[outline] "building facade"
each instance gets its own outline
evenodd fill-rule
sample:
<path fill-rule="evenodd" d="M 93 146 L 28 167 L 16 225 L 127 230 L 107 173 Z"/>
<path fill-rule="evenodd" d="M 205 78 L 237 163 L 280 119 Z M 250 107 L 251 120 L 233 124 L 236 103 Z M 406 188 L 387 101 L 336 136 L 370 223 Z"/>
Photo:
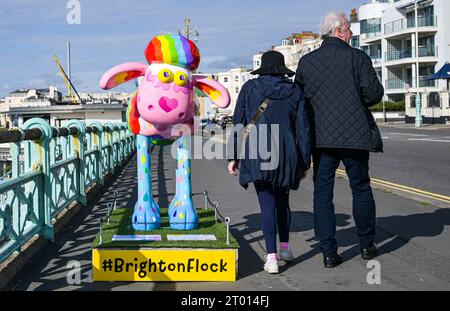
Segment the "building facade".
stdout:
<path fill-rule="evenodd" d="M 432 75 L 450 60 L 450 0 L 371 0 L 359 7 L 358 14 L 354 10 L 350 16 L 351 26 L 354 35 L 351 42 L 352 46 L 360 48 L 370 56 L 377 74 L 385 89 L 385 100 L 396 101 L 405 101 L 406 122 L 413 123 L 416 115 L 415 98 L 418 91 L 420 95 L 422 108 L 422 118 L 424 123 L 444 123 L 450 120 L 450 108 L 447 81 L 443 80 L 425 80 Z"/>
<path fill-rule="evenodd" d="M 281 45 L 276 46 L 272 46 L 272 50 L 278 51 L 283 54 L 285 61 L 286 66 L 291 70 L 296 71 L 298 63 L 301 57 L 306 54 L 320 47 L 322 42 L 318 34 L 311 32 L 304 32 L 300 33 L 293 33 L 290 37 L 286 38 L 281 41 Z M 259 68 L 261 64 L 261 58 L 263 53 L 262 51 L 253 56 L 253 71 Z"/>
<path fill-rule="evenodd" d="M 237 68 L 233 68 L 226 72 L 217 73 L 212 77 L 225 87 L 228 91 L 230 95 L 230 105 L 225 109 L 217 109 L 217 117 L 224 116 L 229 116 L 233 115 L 236 104 L 237 99 L 240 91 L 245 82 L 251 79 L 255 78 L 255 76 L 250 74 L 251 69 L 250 71 L 244 67 Z"/>

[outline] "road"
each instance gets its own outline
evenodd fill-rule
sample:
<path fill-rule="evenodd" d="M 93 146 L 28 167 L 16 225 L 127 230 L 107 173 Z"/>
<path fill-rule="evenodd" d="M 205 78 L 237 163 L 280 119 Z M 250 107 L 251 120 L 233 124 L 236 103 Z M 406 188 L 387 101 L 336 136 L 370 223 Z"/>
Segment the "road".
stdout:
<path fill-rule="evenodd" d="M 375 154 L 371 154 L 370 165 L 370 171 L 371 177 L 385 180 L 439 194 L 450 196 L 450 129 L 430 130 L 404 129 L 379 126 L 381 131 L 384 143 L 384 153 Z"/>

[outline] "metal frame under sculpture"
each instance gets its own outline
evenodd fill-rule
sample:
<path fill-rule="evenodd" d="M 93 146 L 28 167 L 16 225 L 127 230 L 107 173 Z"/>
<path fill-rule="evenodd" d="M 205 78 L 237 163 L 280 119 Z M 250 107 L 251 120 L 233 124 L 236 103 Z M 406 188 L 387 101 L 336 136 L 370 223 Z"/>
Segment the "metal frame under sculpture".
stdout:
<path fill-rule="evenodd" d="M 187 230 L 198 228 L 198 216 L 193 205 L 191 191 L 191 178 L 190 155 L 191 136 L 194 132 L 194 119 L 196 108 L 193 96 L 195 87 L 202 91 L 216 105 L 220 108 L 226 108 L 230 102 L 230 97 L 228 91 L 216 81 L 207 77 L 193 74 L 200 62 L 200 56 L 199 51 L 194 42 L 181 35 L 161 35 L 152 39 L 145 50 L 145 56 L 149 64 L 139 63 L 125 63 L 114 67 L 106 72 L 101 78 L 100 85 L 102 89 L 108 90 L 128 81 L 143 77 L 135 94 L 128 105 L 127 114 L 128 124 L 133 133 L 137 134 L 138 184 L 138 199 L 135 206 L 132 222 L 134 230 L 151 230 L 158 229 L 161 224 L 160 209 L 152 197 L 151 180 L 151 168 L 150 157 L 152 144 L 169 144 L 177 141 L 176 193 L 169 207 L 170 227 L 174 229 Z"/>

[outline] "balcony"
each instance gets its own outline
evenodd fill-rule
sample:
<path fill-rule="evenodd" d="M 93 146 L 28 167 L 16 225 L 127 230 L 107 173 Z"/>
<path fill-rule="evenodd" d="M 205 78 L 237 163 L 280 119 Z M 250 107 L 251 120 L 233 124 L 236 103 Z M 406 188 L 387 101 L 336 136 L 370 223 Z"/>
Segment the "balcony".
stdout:
<path fill-rule="evenodd" d="M 378 37 L 382 35 L 381 26 L 382 25 L 373 24 L 375 25 L 368 26 L 367 25 L 363 31 L 362 30 L 361 37 L 364 39 L 370 39 Z"/>
<path fill-rule="evenodd" d="M 409 78 L 404 80 L 400 79 L 393 79 L 389 80 L 389 79 L 385 81 L 385 85 L 386 89 L 405 89 L 408 87 L 416 88 L 416 81 L 411 78 Z M 422 87 L 436 87 L 436 80 L 423 80 L 427 77 L 423 76 L 419 77 L 419 86 Z"/>
<path fill-rule="evenodd" d="M 438 47 L 436 46 L 419 46 L 418 51 L 419 57 L 437 57 L 438 55 Z"/>
<path fill-rule="evenodd" d="M 437 87 L 437 81 L 435 80 L 423 80 L 427 77 L 419 77 L 419 83 L 420 87 Z"/>
<path fill-rule="evenodd" d="M 408 86 L 411 86 L 412 82 L 412 80 L 405 80 L 397 79 L 394 79 L 390 80 L 386 80 L 385 83 L 385 88 L 388 89 L 404 89 Z"/>
<path fill-rule="evenodd" d="M 384 34 L 389 34 L 399 32 L 407 29 L 414 28 L 415 28 L 415 19 L 406 18 L 402 18 L 404 19 L 397 20 L 393 22 L 385 24 L 384 27 Z M 423 16 L 419 16 L 418 19 L 418 27 L 437 27 L 437 16 L 433 15 L 425 15 Z"/>
<path fill-rule="evenodd" d="M 437 27 L 437 16 L 433 15 L 426 15 L 422 16 L 418 16 L 418 27 Z M 407 27 L 415 27 L 414 22 L 415 21 L 412 21 L 412 25 Z"/>
<path fill-rule="evenodd" d="M 385 54 L 385 60 L 388 61 L 393 61 L 416 57 L 416 53 L 415 49 L 409 48 L 405 49 L 403 49 L 390 51 L 386 53 Z M 418 51 L 419 57 L 437 57 L 438 55 L 438 47 L 436 46 L 423 46 L 418 48 Z"/>
<path fill-rule="evenodd" d="M 407 28 L 406 26 L 407 24 L 407 20 L 408 19 L 404 18 L 384 25 L 384 34 L 388 34 L 398 32 L 403 30 Z"/>
<path fill-rule="evenodd" d="M 385 60 L 388 61 L 401 60 L 399 59 L 411 58 L 415 55 L 414 51 L 410 48 L 407 49 L 395 50 L 385 53 Z"/>

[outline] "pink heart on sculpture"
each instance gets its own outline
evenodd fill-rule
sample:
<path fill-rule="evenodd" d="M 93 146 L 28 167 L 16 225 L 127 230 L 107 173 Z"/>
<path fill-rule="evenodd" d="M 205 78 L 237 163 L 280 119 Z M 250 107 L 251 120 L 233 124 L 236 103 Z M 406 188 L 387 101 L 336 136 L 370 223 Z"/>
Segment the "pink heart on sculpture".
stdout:
<path fill-rule="evenodd" d="M 159 104 L 162 109 L 166 112 L 169 112 L 177 108 L 178 104 L 178 101 L 175 99 L 170 99 L 167 97 L 161 97 L 159 101 Z"/>

